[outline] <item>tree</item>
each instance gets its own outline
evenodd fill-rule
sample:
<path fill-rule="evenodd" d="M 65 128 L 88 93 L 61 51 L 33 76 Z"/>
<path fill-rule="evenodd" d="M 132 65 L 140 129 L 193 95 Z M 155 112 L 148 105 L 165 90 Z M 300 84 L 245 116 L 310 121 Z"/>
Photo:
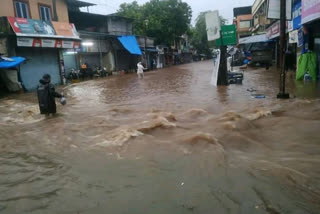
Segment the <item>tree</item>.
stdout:
<path fill-rule="evenodd" d="M 120 5 L 120 9 L 118 11 L 119 15 L 134 19 L 133 28 L 134 34 L 139 35 L 145 35 L 156 38 L 156 44 L 172 45 L 176 39 L 188 31 L 191 20 L 192 12 L 191 8 L 188 4 L 183 2 L 180 0 L 150 0 L 150 1 L 141 6 L 135 1 L 131 3 L 125 3 Z"/>
<path fill-rule="evenodd" d="M 138 5 L 137 1 L 133 1 L 132 3 L 124 3 L 120 5 L 120 10 L 119 8 L 118 13 L 121 17 L 122 16 L 133 19 L 133 32 L 138 35 L 143 35 L 145 31 L 143 26 L 144 26 L 143 22 L 144 18 L 142 14 L 143 14 L 141 6 Z"/>
<path fill-rule="evenodd" d="M 212 54 L 211 50 L 209 49 L 215 47 L 215 42 L 209 42 L 207 38 L 206 23 L 205 18 L 205 14 L 211 11 L 207 11 L 205 12 L 201 12 L 197 18 L 196 21 L 195 27 L 191 29 L 191 43 L 195 49 L 196 49 L 199 54 L 204 54 L 208 56 L 211 56 Z M 221 25 L 225 25 L 227 22 L 227 20 L 220 16 L 221 24 Z"/>

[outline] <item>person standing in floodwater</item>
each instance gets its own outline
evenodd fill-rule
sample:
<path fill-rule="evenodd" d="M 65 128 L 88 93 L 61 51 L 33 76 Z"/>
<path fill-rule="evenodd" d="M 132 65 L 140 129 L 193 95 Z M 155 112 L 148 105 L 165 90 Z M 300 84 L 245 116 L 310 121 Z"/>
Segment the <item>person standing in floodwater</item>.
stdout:
<path fill-rule="evenodd" d="M 55 98 L 61 98 L 64 96 L 59 93 L 55 91 L 55 88 L 53 84 L 51 84 L 51 77 L 49 74 L 45 74 L 39 81 L 40 83 L 37 88 L 37 92 L 39 104 L 40 112 L 41 114 L 45 114 L 47 116 L 50 114 L 55 114 L 56 112 L 56 107 Z"/>
<path fill-rule="evenodd" d="M 144 71 L 146 68 L 145 69 L 141 62 L 140 61 L 137 65 L 137 74 L 139 78 L 143 78 L 144 76 Z"/>

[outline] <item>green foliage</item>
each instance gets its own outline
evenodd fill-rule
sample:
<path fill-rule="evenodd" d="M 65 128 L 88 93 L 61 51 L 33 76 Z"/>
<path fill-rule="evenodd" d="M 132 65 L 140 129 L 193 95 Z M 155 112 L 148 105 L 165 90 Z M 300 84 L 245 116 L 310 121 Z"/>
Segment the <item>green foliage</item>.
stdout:
<path fill-rule="evenodd" d="M 210 49 L 215 47 L 215 41 L 208 41 L 207 36 L 206 26 L 205 15 L 208 11 L 204 12 L 201 12 L 197 18 L 196 21 L 195 27 L 191 29 L 191 43 L 195 49 L 196 49 L 199 54 L 204 54 L 208 56 L 211 56 L 212 53 Z M 222 25 L 226 24 L 227 20 L 220 16 L 221 24 Z"/>
<path fill-rule="evenodd" d="M 192 13 L 191 8 L 188 4 L 183 2 L 180 0 L 151 0 L 143 5 L 140 5 L 135 1 L 131 3 L 125 3 L 120 5 L 120 9 L 118 11 L 119 15 L 134 19 L 133 28 L 134 34 L 139 35 L 145 35 L 156 38 L 156 44 L 162 44 L 169 45 L 173 44 L 174 40 L 188 31 L 191 20 Z"/>

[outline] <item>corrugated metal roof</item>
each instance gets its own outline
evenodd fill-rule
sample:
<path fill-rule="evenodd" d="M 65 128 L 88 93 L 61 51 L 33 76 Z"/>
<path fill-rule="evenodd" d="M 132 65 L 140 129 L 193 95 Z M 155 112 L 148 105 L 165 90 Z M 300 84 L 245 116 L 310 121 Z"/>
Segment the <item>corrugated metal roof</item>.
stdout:
<path fill-rule="evenodd" d="M 251 43 L 266 42 L 268 41 L 268 39 L 266 35 L 267 34 L 262 34 L 260 35 L 256 35 L 243 38 L 240 38 L 239 40 L 239 44 L 247 44 Z"/>

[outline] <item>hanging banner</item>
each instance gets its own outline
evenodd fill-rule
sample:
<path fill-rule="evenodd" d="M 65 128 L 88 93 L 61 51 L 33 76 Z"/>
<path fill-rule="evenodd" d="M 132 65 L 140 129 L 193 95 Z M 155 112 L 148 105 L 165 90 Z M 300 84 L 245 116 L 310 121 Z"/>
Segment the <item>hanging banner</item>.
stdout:
<path fill-rule="evenodd" d="M 288 21 L 286 22 L 287 28 L 288 33 L 289 32 L 293 31 L 293 21 Z"/>
<path fill-rule="evenodd" d="M 297 46 L 299 47 L 303 46 L 303 30 L 301 27 L 298 31 L 298 42 Z"/>
<path fill-rule="evenodd" d="M 267 14 L 267 18 L 270 19 L 280 19 L 280 0 L 269 0 L 268 3 Z M 286 0 L 286 18 L 287 20 L 291 20 L 292 18 L 292 0 Z"/>
<path fill-rule="evenodd" d="M 301 0 L 301 23 L 304 24 L 314 20 L 320 18 L 320 1 L 318 0 Z"/>
<path fill-rule="evenodd" d="M 299 29 L 301 26 L 301 1 L 297 2 L 297 3 L 293 5 L 293 21 L 292 19 L 293 25 L 293 30 Z"/>
<path fill-rule="evenodd" d="M 295 31 L 289 32 L 289 43 L 298 43 L 298 30 L 293 30 Z"/>
<path fill-rule="evenodd" d="M 218 76 L 219 69 L 220 63 L 220 51 L 219 51 L 216 57 L 215 59 L 214 57 L 214 63 L 213 70 L 211 78 L 210 84 L 214 86 L 217 86 Z"/>
<path fill-rule="evenodd" d="M 205 18 L 206 22 L 206 26 L 208 41 L 213 41 L 219 38 L 220 38 L 220 24 L 219 11 L 216 10 L 216 11 L 206 13 Z"/>

